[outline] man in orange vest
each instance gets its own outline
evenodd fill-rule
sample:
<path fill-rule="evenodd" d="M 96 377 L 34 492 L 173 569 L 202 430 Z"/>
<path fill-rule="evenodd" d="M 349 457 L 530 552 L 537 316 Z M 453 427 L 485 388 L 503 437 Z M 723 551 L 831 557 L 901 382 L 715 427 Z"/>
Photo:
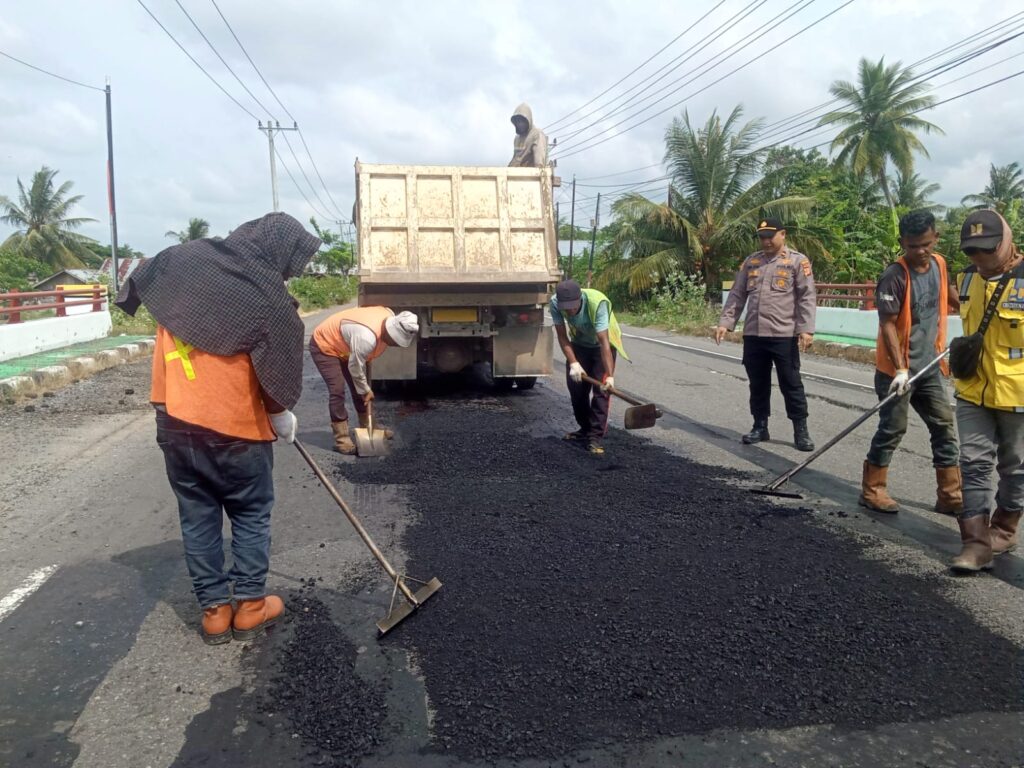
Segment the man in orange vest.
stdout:
<path fill-rule="evenodd" d="M 954 414 L 942 375 L 948 371 L 945 360 L 909 388 L 908 380 L 945 350 L 950 287 L 944 257 L 932 252 L 938 240 L 933 214 L 923 210 L 908 213 L 899 221 L 900 241 L 904 254 L 884 271 L 878 282 L 876 293 L 879 327 L 876 349 L 875 387 L 877 396 L 882 400 L 894 391 L 902 395 L 879 410 L 879 423 L 863 466 L 860 505 L 877 512 L 896 513 L 900 505 L 887 493 L 887 471 L 892 457 L 907 429 L 908 407 L 913 407 L 924 421 L 929 431 L 937 483 L 936 513 L 957 514 L 962 510 L 961 481 L 958 443 L 954 426 Z"/>
<path fill-rule="evenodd" d="M 202 636 L 207 645 L 252 639 L 264 633 L 285 611 L 282 599 L 265 591 L 270 555 L 270 517 L 274 499 L 272 442 L 278 437 L 293 443 L 298 422 L 290 410 L 301 396 L 303 324 L 283 281 L 300 274 L 321 243 L 287 214 L 274 213 L 239 226 L 225 239 L 203 239 L 168 248 L 136 269 L 123 286 L 116 303 L 131 315 L 144 303 L 158 323 L 152 371 L 151 400 L 156 410 L 157 442 L 164 454 L 167 476 L 177 500 L 186 564 L 202 611 Z M 226 571 L 221 522 L 225 513 L 231 523 L 232 567 Z"/>
<path fill-rule="evenodd" d="M 408 348 L 416 338 L 419 330 L 418 318 L 414 313 L 406 311 L 396 314 L 389 308 L 377 306 L 349 308 L 334 314 L 318 325 L 311 338 L 309 348 L 312 359 L 328 387 L 330 416 L 336 451 L 346 455 L 356 454 L 356 447 L 351 439 L 345 400 L 346 387 L 351 393 L 361 428 L 368 427 L 367 406 L 374 397 L 369 381 L 369 362 L 379 357 L 390 346 Z M 385 438 L 392 438 L 391 430 L 384 429 Z"/>

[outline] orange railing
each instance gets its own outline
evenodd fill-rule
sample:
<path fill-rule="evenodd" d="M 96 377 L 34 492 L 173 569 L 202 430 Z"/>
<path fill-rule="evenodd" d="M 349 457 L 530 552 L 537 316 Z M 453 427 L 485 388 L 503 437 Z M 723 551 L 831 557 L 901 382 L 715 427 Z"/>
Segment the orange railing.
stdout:
<path fill-rule="evenodd" d="M 861 310 L 875 310 L 875 283 L 846 284 L 816 283 L 817 306 L 830 306 L 838 303 L 847 304 L 857 304 Z"/>
<path fill-rule="evenodd" d="M 59 286 L 54 291 L 30 291 L 26 292 L 14 291 L 0 294 L 0 317 L 7 316 L 7 324 L 22 323 L 22 313 L 52 310 L 56 310 L 56 317 L 66 317 L 68 307 L 91 305 L 91 312 L 102 312 L 107 299 L 107 286 L 100 284 L 79 286 Z M 40 299 L 54 298 L 53 302 L 39 302 Z"/>

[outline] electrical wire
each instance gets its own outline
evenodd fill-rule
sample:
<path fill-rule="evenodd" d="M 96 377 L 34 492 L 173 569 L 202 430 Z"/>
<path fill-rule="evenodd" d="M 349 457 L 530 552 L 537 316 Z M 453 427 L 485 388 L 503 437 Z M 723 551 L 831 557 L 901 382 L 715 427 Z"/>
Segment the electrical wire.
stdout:
<path fill-rule="evenodd" d="M 0 55 L 5 57 L 24 66 L 49 76 L 77 86 L 105 93 L 105 89 L 87 84 L 49 71 L 35 65 L 29 63 L 4 52 L 0 50 Z"/>

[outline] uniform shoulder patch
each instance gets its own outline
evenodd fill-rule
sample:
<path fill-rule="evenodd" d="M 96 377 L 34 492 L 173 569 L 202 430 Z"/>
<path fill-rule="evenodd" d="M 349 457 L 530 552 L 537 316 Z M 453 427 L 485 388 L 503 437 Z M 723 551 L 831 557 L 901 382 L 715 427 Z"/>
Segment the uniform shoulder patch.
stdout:
<path fill-rule="evenodd" d="M 812 275 L 812 269 L 810 261 L 807 259 L 805 257 L 801 263 L 801 266 L 804 276 L 809 277 Z"/>

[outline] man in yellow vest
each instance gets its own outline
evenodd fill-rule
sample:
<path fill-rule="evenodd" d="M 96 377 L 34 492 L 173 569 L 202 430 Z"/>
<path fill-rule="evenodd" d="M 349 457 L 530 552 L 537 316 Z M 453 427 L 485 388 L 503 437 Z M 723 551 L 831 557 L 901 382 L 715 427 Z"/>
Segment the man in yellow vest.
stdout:
<path fill-rule="evenodd" d="M 356 454 L 356 447 L 350 436 L 345 397 L 346 388 L 350 391 L 360 426 L 364 428 L 368 427 L 367 406 L 374 398 L 369 379 L 369 363 L 380 356 L 390 346 L 409 347 L 417 337 L 419 328 L 417 315 L 406 310 L 396 315 L 390 308 L 375 306 L 348 308 L 334 314 L 318 325 L 311 338 L 309 348 L 313 361 L 328 387 L 329 395 L 329 410 L 336 451 L 346 455 Z M 384 429 L 385 438 L 392 437 L 391 430 Z"/>
<path fill-rule="evenodd" d="M 278 620 L 285 608 L 280 597 L 265 593 L 270 554 L 271 512 L 274 501 L 272 442 L 277 438 L 293 443 L 298 422 L 290 410 L 301 396 L 304 327 L 284 281 L 300 274 L 321 243 L 296 220 L 284 213 L 273 213 L 238 226 L 226 239 L 208 238 L 172 247 L 143 263 L 125 282 L 116 304 L 131 315 L 144 303 L 158 323 L 152 370 L 151 400 L 156 410 L 157 442 L 163 452 L 168 480 L 177 500 L 186 565 L 202 612 L 202 637 L 207 644 L 254 639 Z M 232 567 L 226 571 L 222 527 L 225 514 L 231 523 Z"/>
<path fill-rule="evenodd" d="M 933 251 L 938 239 L 934 217 L 929 211 L 919 210 L 904 215 L 898 223 L 903 256 L 886 268 L 878 282 L 876 292 L 879 327 L 876 349 L 875 390 L 880 401 L 896 391 L 900 396 L 879 410 L 879 423 L 863 466 L 860 505 L 876 511 L 895 514 L 900 506 L 887 492 L 887 471 L 893 455 L 907 429 L 908 410 L 911 406 L 923 419 L 931 436 L 932 458 L 936 474 L 937 498 L 934 511 L 944 514 L 958 514 L 962 509 L 959 451 L 952 409 L 942 376 L 948 370 L 944 361 L 916 382 L 908 396 L 908 380 L 944 352 L 950 289 L 945 260 Z"/>
<path fill-rule="evenodd" d="M 601 442 L 607 432 L 610 401 L 608 390 L 614 386 L 615 359 L 618 354 L 628 360 L 622 345 L 621 332 L 608 298 L 602 292 L 592 289 L 582 289 L 575 280 L 567 280 L 558 284 L 549 308 L 557 339 L 566 359 L 567 384 L 570 394 L 574 415 L 579 429 L 566 435 L 565 439 L 583 443 L 592 455 L 604 455 L 604 449 Z M 603 383 L 600 387 L 595 387 L 581 379 L 584 374 Z"/>
<path fill-rule="evenodd" d="M 956 409 L 963 487 L 963 512 L 958 518 L 963 550 L 950 564 L 955 572 L 971 572 L 991 568 L 994 556 L 1017 548 L 1017 530 L 1024 505 L 1024 270 L 1021 253 L 1015 246 L 1009 225 L 995 210 L 981 210 L 969 214 L 961 230 L 961 248 L 973 264 L 958 276 L 960 310 L 965 337 L 977 332 L 994 294 L 1000 294 L 982 337 L 980 360 L 970 373 L 959 371 L 951 350 L 951 367 L 955 370 Z M 998 481 L 993 495 L 994 474 Z"/>

